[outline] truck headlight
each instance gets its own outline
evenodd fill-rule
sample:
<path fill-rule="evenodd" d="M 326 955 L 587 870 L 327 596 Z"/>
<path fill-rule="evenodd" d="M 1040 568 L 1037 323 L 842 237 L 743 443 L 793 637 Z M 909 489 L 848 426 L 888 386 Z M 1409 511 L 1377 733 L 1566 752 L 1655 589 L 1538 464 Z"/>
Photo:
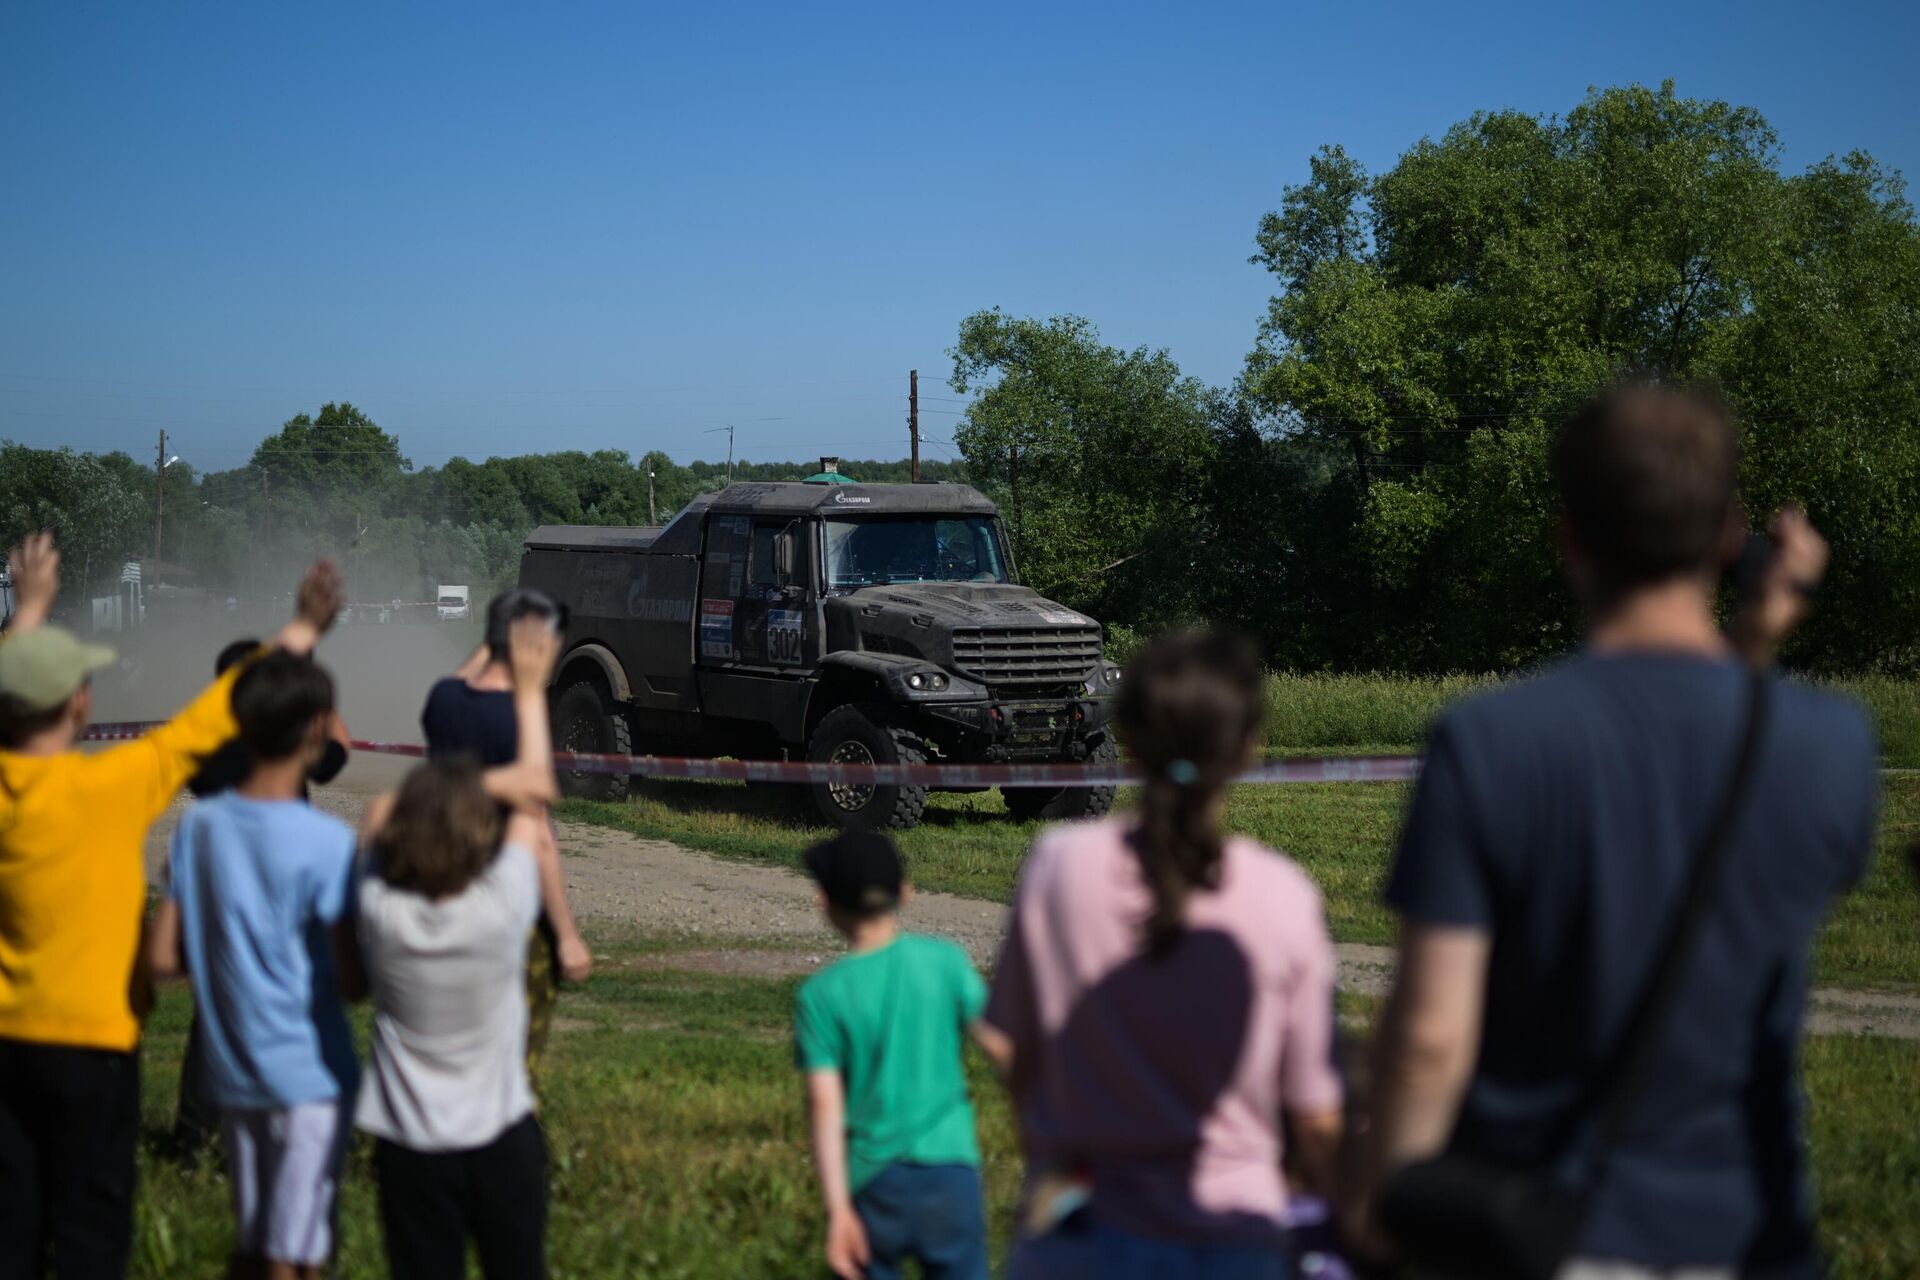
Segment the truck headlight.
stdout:
<path fill-rule="evenodd" d="M 939 691 L 946 689 L 950 680 L 944 672 L 921 672 L 917 671 L 907 675 L 906 682 L 909 688 L 918 691 L 922 690 Z"/>
<path fill-rule="evenodd" d="M 1104 672 L 1106 682 L 1110 685 L 1118 685 L 1122 679 L 1122 669 L 1117 666 L 1107 666 Z"/>

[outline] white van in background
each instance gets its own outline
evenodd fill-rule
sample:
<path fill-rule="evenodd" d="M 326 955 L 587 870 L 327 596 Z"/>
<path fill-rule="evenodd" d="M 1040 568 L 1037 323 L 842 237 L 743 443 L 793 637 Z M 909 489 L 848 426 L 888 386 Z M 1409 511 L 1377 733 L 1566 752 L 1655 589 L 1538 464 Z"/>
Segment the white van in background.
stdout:
<path fill-rule="evenodd" d="M 435 592 L 438 616 L 441 621 L 466 620 L 470 615 L 470 588 L 465 585 L 438 585 Z"/>

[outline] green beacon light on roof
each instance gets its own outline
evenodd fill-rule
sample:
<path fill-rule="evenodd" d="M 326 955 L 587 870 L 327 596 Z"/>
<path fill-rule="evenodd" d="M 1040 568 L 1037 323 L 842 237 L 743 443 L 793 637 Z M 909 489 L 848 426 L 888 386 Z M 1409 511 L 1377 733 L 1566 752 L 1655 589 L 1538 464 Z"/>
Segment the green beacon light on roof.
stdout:
<path fill-rule="evenodd" d="M 834 457 L 822 457 L 820 461 L 820 470 L 815 474 L 806 477 L 803 483 L 814 484 L 856 484 L 855 479 L 842 473 L 839 464 L 839 459 Z"/>

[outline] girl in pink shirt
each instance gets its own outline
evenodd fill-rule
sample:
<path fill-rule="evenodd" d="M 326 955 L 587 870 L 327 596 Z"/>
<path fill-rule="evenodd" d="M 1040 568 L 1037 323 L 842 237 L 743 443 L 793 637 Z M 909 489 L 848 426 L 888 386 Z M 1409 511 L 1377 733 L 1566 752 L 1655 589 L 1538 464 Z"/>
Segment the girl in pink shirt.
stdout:
<path fill-rule="evenodd" d="M 1281 1169 L 1281 1116 L 1290 1117 L 1296 1164 L 1322 1186 L 1339 1141 L 1342 1088 L 1333 1060 L 1333 953 L 1316 888 L 1293 862 L 1253 841 L 1220 833 L 1226 788 L 1259 744 L 1263 673 L 1251 644 L 1228 636 L 1189 634 L 1161 639 L 1139 655 L 1124 678 L 1116 725 L 1129 752 L 1148 774 L 1137 815 L 1051 828 L 1037 839 L 1026 861 L 986 1017 L 1013 1042 L 1011 1081 L 1028 1162 L 1024 1238 L 1013 1258 L 1011 1276 L 1119 1280 L 1151 1274 L 1266 1280 L 1292 1275 L 1283 1222 L 1288 1197 Z"/>

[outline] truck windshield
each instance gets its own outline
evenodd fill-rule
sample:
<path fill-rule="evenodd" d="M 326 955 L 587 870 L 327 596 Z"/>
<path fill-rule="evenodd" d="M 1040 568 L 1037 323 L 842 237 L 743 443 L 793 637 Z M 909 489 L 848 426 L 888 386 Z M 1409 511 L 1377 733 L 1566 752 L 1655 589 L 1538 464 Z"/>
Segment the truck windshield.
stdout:
<path fill-rule="evenodd" d="M 994 519 L 989 517 L 933 518 L 877 518 L 857 520 L 828 519 L 825 523 L 828 588 L 844 588 L 903 582 L 1010 582 Z"/>

